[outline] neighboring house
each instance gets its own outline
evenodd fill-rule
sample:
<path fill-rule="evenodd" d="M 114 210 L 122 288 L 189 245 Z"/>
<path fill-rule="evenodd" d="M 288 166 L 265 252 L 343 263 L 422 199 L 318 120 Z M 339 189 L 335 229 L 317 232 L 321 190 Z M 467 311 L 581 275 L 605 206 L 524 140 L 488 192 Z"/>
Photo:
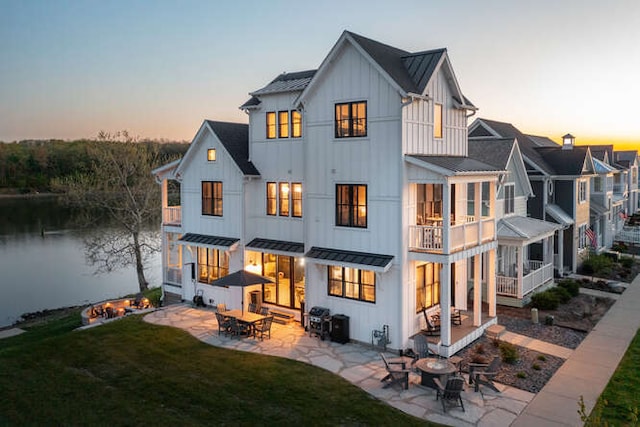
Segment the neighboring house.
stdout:
<path fill-rule="evenodd" d="M 606 162 L 594 157 L 593 161 L 596 175 L 591 178 L 590 190 L 590 204 L 591 230 L 594 232 L 591 236 L 591 244 L 596 252 L 600 252 L 612 246 L 614 237 L 616 232 L 613 220 L 614 219 L 613 188 L 614 173 L 618 171 Z"/>
<path fill-rule="evenodd" d="M 626 214 L 629 215 L 640 212 L 640 184 L 639 177 L 640 159 L 638 156 L 638 151 L 627 150 L 625 151 L 614 151 L 613 154 L 615 163 L 627 169 L 628 188 L 628 195 L 627 204 L 625 208 Z"/>
<path fill-rule="evenodd" d="M 411 345 L 410 337 L 425 326 L 421 308 L 441 312 L 442 330 L 436 349 L 444 356 L 451 355 L 481 335 L 486 327 L 496 322 L 496 191 L 498 178 L 506 173 L 503 168 L 468 157 L 467 114 L 476 109 L 461 91 L 445 49 L 411 53 L 345 31 L 317 70 L 283 74 L 255 92 L 241 108 L 249 114 L 249 125 L 204 121 L 182 161 L 156 169 L 155 175 L 163 187 L 163 249 L 164 293 L 187 301 L 200 292 L 207 304 L 223 302 L 236 308 L 252 298 L 276 310 L 287 311 L 299 318 L 302 304 L 325 307 L 350 317 L 350 339 L 371 343 L 376 330 L 388 331 L 389 347 L 399 349 Z M 254 287 L 251 294 L 209 285 L 216 279 L 242 268 L 270 277 L 274 283 Z M 178 180 L 181 185 L 181 206 L 169 206 L 168 180 Z M 451 309 L 467 310 L 464 328 L 451 327 Z M 484 290 L 481 274 L 487 274 Z"/>
<path fill-rule="evenodd" d="M 589 147 L 574 146 L 575 139 L 570 135 L 564 135 L 562 147 L 545 137 L 525 135 L 512 125 L 507 123 L 478 118 L 469 126 L 469 139 L 484 138 L 514 138 L 518 140 L 529 178 L 535 197 L 529 198 L 527 205 L 527 213 L 531 217 L 547 221 L 554 221 L 564 228 L 557 231 L 554 239 L 555 269 L 559 274 L 564 274 L 568 271 L 576 272 L 583 259 L 588 255 L 590 218 L 589 181 L 595 171 Z"/>
<path fill-rule="evenodd" d="M 558 224 L 528 217 L 527 212 L 527 200 L 534 196 L 517 140 L 513 138 L 502 139 L 492 138 L 478 138 L 469 140 L 469 157 L 491 164 L 507 172 L 500 177 L 497 193 L 496 210 L 498 242 L 496 274 L 497 304 L 522 307 L 528 303 L 532 295 L 547 288 L 554 283 L 554 234 L 563 228 Z"/>

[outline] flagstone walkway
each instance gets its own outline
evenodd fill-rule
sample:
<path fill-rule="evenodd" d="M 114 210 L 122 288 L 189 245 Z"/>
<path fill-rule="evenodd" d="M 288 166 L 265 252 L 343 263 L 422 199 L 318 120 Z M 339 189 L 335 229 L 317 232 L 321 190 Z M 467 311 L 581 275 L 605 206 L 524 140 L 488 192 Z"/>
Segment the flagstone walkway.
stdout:
<path fill-rule="evenodd" d="M 272 338 L 261 341 L 250 338 L 234 338 L 219 336 L 214 311 L 210 309 L 195 309 L 188 305 L 173 305 L 148 314 L 144 319 L 150 323 L 175 327 L 185 330 L 198 339 L 213 346 L 288 358 L 320 367 L 341 376 L 377 398 L 405 412 L 426 420 L 454 426 L 507 426 L 511 424 L 534 397 L 533 393 L 498 384 L 501 394 L 487 389 L 477 393 L 470 386 L 462 394 L 466 411 L 462 412 L 459 408 L 451 408 L 444 414 L 440 402 L 436 401 L 435 391 L 420 385 L 420 376 L 416 373 L 410 373 L 410 386 L 408 390 L 390 388 L 384 389 L 380 381 L 386 374 L 378 351 L 369 346 L 354 343 L 340 344 L 311 337 L 297 324 L 284 325 L 272 324 Z"/>

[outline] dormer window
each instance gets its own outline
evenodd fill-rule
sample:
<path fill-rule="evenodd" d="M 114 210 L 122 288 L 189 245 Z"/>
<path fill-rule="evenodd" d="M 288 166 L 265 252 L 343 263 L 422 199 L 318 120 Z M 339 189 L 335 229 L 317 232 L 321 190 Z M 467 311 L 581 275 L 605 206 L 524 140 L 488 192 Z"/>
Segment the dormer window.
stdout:
<path fill-rule="evenodd" d="M 360 102 L 340 103 L 335 105 L 335 137 L 338 138 L 363 137 L 367 136 L 367 105 L 366 101 L 358 101 Z"/>
<path fill-rule="evenodd" d="M 434 138 L 442 139 L 443 135 L 443 113 L 442 104 L 434 103 Z"/>
<path fill-rule="evenodd" d="M 207 159 L 209 162 L 213 162 L 216 161 L 216 149 L 208 149 L 207 152 Z"/>

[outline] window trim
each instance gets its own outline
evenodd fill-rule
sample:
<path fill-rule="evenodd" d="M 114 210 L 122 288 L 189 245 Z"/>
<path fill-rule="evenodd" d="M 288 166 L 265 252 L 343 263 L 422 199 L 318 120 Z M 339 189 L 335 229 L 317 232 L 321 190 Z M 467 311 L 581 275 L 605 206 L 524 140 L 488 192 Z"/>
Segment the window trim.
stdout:
<path fill-rule="evenodd" d="M 210 162 L 215 162 L 217 159 L 217 152 L 215 148 L 211 148 L 207 149 L 207 161 Z M 211 155 L 212 154 L 214 155 Z"/>
<path fill-rule="evenodd" d="M 229 259 L 228 252 L 224 250 L 198 246 L 196 251 L 197 267 L 198 271 L 197 278 L 198 283 L 209 284 L 216 280 L 229 274 Z M 207 273 L 212 269 L 218 273 L 212 277 L 209 273 L 206 277 L 206 281 L 202 281 L 202 276 L 201 272 L 204 265 Z M 201 251 L 205 252 L 206 263 L 202 264 L 201 262 Z M 212 257 L 208 256 L 212 253 Z"/>
<path fill-rule="evenodd" d="M 298 182 L 295 182 L 290 185 L 291 202 L 290 211 L 292 217 L 299 218 L 303 217 L 302 202 L 302 183 Z M 299 188 L 299 191 L 296 191 L 296 188 Z"/>
<path fill-rule="evenodd" d="M 201 181 L 201 214 L 205 216 L 212 216 L 223 217 L 223 181 Z M 211 197 L 205 197 L 205 187 L 210 187 L 210 191 Z M 219 201 L 219 209 L 218 207 L 218 203 L 215 203 Z"/>
<path fill-rule="evenodd" d="M 368 137 L 368 114 L 367 101 L 365 100 L 358 101 L 335 103 L 334 108 L 334 136 L 336 139 L 355 138 Z M 364 120 L 364 130 L 362 134 L 355 134 L 356 127 L 354 126 L 354 122 L 358 120 Z M 338 119 L 338 108 L 342 106 L 348 106 L 348 115 L 346 119 L 344 118 Z M 354 112 L 359 104 L 364 104 L 364 119 L 354 116 Z M 338 124 L 343 121 L 347 122 L 348 126 L 347 135 L 342 135 L 340 130 L 342 127 Z"/>
<path fill-rule="evenodd" d="M 504 206 L 503 210 L 505 215 L 512 214 L 515 212 L 515 183 L 508 183 L 504 185 L 504 194 L 503 196 Z M 509 198 L 507 189 L 510 189 L 511 194 Z"/>
<path fill-rule="evenodd" d="M 586 202 L 587 194 L 587 184 L 586 180 L 582 179 L 578 181 L 578 202 L 581 204 Z"/>
<path fill-rule="evenodd" d="M 301 138 L 303 133 L 302 129 L 303 121 L 301 112 L 297 110 L 291 110 L 291 115 L 290 119 L 291 127 L 291 138 Z M 296 128 L 299 131 L 296 134 Z M 296 118 L 299 119 L 296 123 Z"/>
<path fill-rule="evenodd" d="M 433 130 L 433 135 L 434 139 L 443 139 L 443 103 L 434 103 L 433 111 L 434 115 Z"/>
<path fill-rule="evenodd" d="M 278 216 L 290 216 L 291 206 L 290 200 L 291 196 L 291 185 L 287 182 L 278 182 Z M 283 194 L 286 193 L 286 196 Z"/>
<path fill-rule="evenodd" d="M 416 273 L 415 281 L 416 285 L 416 314 L 424 308 L 430 308 L 440 304 L 441 297 L 440 292 L 440 274 L 443 267 L 441 263 L 431 262 L 427 262 L 427 263 L 416 266 L 415 275 Z M 432 305 L 426 306 L 426 291 L 428 286 L 431 287 Z M 427 284 L 427 266 L 431 265 L 431 276 L 432 282 Z M 419 283 L 418 278 L 418 270 L 424 270 L 423 276 L 424 278 L 423 283 Z M 422 298 L 419 297 L 419 294 L 422 289 Z"/>
<path fill-rule="evenodd" d="M 277 118 L 278 120 L 277 125 L 277 129 L 278 139 L 284 139 L 289 138 L 290 132 L 289 125 L 290 127 L 290 122 L 289 117 L 290 113 L 287 109 L 282 111 L 278 111 Z M 283 124 L 283 116 L 287 120 Z"/>
<path fill-rule="evenodd" d="M 376 303 L 377 296 L 376 275 L 374 271 L 370 270 L 340 266 L 331 265 L 327 267 L 327 292 L 328 296 L 374 304 Z M 357 281 L 347 281 L 345 271 L 348 268 L 356 272 L 357 274 Z M 347 296 L 347 287 L 349 285 L 357 287 L 358 298 Z M 363 281 L 363 277 L 365 272 L 369 272 L 373 278 L 373 283 L 370 284 Z M 363 298 L 366 295 L 365 288 L 371 289 L 373 294 L 373 299 L 371 300 Z M 334 279 L 331 274 L 333 269 L 341 269 L 340 274 L 340 278 Z M 339 284 L 340 294 L 332 293 L 332 284 Z"/>
<path fill-rule="evenodd" d="M 266 182 L 266 214 L 269 216 L 276 216 L 278 211 L 277 200 L 277 191 L 278 191 L 276 182 Z M 270 193 L 272 195 L 270 198 Z M 270 191 L 271 188 L 272 194 Z"/>
<path fill-rule="evenodd" d="M 277 117 L 275 110 L 270 112 L 266 112 L 266 139 L 276 139 L 278 130 Z M 272 123 L 270 123 L 270 117 L 274 118 Z"/>
<path fill-rule="evenodd" d="M 335 191 L 335 225 L 340 227 L 363 228 L 368 228 L 368 186 L 365 184 L 336 184 Z M 354 216 L 354 212 L 364 207 L 365 211 L 364 224 L 358 224 L 358 217 L 357 212 Z M 359 196 L 358 191 L 354 192 L 354 189 L 364 190 L 365 203 L 363 206 L 359 205 L 357 199 Z M 347 199 L 346 203 L 341 200 L 341 191 L 342 187 L 347 187 Z M 341 207 L 346 207 L 347 211 L 347 215 L 346 222 L 342 223 Z M 353 203 L 355 196 L 355 204 Z"/>

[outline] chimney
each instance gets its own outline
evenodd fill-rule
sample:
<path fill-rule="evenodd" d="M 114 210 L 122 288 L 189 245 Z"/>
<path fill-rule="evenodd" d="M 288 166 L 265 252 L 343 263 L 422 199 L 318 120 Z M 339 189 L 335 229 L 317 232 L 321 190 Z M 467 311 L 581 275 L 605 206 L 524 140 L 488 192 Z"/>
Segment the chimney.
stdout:
<path fill-rule="evenodd" d="M 562 149 L 565 150 L 572 150 L 575 143 L 575 137 L 569 133 L 562 137 L 563 142 Z"/>

